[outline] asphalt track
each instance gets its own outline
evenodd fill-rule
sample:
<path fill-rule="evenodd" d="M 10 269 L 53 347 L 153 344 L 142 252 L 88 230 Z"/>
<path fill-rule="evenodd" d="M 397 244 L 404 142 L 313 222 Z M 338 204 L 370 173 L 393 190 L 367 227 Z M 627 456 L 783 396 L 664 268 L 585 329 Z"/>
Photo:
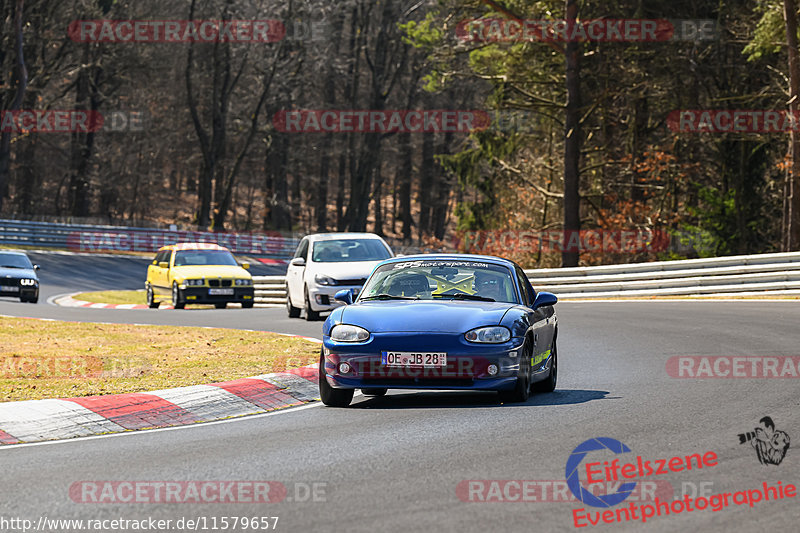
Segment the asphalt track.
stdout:
<path fill-rule="evenodd" d="M 564 480 L 567 457 L 578 444 L 594 437 L 612 437 L 628 445 L 633 452 L 618 456 L 627 462 L 638 456 L 652 460 L 712 451 L 719 456 L 718 466 L 653 477 L 671 482 L 678 499 L 683 487 L 704 487 L 718 493 L 760 488 L 764 482 L 800 483 L 800 454 L 791 447 L 780 466 L 760 465 L 750 444 L 739 444 L 738 434 L 751 431 L 766 414 L 796 442 L 800 435 L 798 379 L 720 379 L 680 380 L 669 377 L 665 369 L 667 358 L 679 355 L 800 356 L 800 306 L 795 302 L 625 302 L 621 303 L 559 303 L 559 388 L 554 394 L 535 396 L 522 405 L 501 405 L 492 394 L 397 392 L 380 399 L 357 398 L 348 410 L 312 406 L 278 413 L 177 429 L 0 449 L 4 482 L 0 487 L 1 517 L 79 519 L 206 518 L 210 530 L 212 516 L 281 517 L 276 530 L 287 532 L 324 531 L 574 531 L 573 510 L 584 507 L 578 503 L 541 501 L 488 503 L 462 501 L 455 490 L 464 480 Z M 75 481 L 279 481 L 288 488 L 288 498 L 280 503 L 260 504 L 74 503 L 68 492 Z M 288 319 L 280 309 L 184 311 L 100 311 L 0 302 L 0 314 L 82 320 L 234 326 L 319 336 L 320 324 Z M 586 529 L 661 531 L 796 531 L 797 497 L 754 504 L 655 517 L 644 524 L 638 521 L 591 526 Z M 81 257 L 75 270 L 107 288 Z M 319 501 L 307 501 L 305 487 L 317 483 Z M 77 290 L 69 281 L 50 294 Z M 612 459 L 611 453 L 592 452 L 593 460 Z"/>

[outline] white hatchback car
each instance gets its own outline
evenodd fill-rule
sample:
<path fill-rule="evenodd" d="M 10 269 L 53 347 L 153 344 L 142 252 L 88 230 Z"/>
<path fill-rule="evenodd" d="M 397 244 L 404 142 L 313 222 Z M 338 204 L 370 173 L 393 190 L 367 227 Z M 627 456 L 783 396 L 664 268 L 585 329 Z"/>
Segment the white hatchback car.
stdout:
<path fill-rule="evenodd" d="M 380 236 L 370 233 L 329 233 L 310 235 L 302 239 L 288 267 L 286 279 L 287 300 L 286 304 L 289 317 L 293 318 L 300 317 L 301 307 L 305 312 L 306 320 L 319 320 L 319 313 L 330 311 L 342 304 L 333 300 L 334 294 L 343 289 L 353 289 L 359 291 L 378 262 L 395 256 L 390 247 Z"/>

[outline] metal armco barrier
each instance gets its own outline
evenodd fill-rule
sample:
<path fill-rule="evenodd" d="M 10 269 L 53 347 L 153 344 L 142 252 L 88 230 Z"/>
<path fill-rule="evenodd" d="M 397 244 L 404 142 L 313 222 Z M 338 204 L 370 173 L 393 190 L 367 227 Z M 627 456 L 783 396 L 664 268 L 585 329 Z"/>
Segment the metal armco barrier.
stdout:
<path fill-rule="evenodd" d="M 574 299 L 667 296 L 707 296 L 800 295 L 800 252 L 724 257 L 719 258 L 558 269 L 527 270 L 526 273 L 537 291 L 544 290 L 555 293 L 562 300 Z M 255 277 L 256 304 L 284 305 L 286 296 L 284 276 Z"/>
<path fill-rule="evenodd" d="M 278 259 L 287 259 L 291 257 L 300 239 L 276 234 L 194 232 L 192 231 L 176 231 L 117 226 L 105 226 L 74 224 L 65 224 L 11 220 L 0 220 L 0 244 L 10 246 L 28 246 L 68 250 L 78 252 L 154 252 L 162 246 L 182 242 L 198 242 L 215 243 L 228 248 L 234 253 Z"/>
<path fill-rule="evenodd" d="M 800 252 L 787 253 L 735 256 L 717 258 L 559 269 L 542 269 L 525 271 L 536 289 L 553 292 L 563 299 L 637 297 L 662 296 L 732 296 L 800 294 Z"/>

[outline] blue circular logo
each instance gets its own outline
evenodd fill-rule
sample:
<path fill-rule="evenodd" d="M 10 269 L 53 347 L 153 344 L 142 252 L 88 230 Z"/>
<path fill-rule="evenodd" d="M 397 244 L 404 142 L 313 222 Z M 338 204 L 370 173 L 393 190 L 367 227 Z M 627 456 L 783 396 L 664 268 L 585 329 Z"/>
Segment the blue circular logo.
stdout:
<path fill-rule="evenodd" d="M 567 461 L 565 472 L 567 484 L 571 491 L 577 499 L 585 504 L 596 507 L 611 507 L 621 503 L 628 498 L 638 482 L 625 483 L 621 484 L 615 493 L 597 496 L 582 486 L 578 474 L 578 469 L 586 455 L 592 451 L 607 449 L 616 454 L 627 453 L 631 451 L 626 445 L 615 439 L 602 437 L 586 440 L 575 448 Z"/>

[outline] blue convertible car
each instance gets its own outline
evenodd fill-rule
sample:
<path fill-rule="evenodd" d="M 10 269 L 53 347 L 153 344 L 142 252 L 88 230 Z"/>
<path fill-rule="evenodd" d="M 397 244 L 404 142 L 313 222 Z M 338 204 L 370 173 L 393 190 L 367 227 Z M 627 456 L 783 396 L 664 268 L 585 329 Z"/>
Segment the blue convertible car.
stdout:
<path fill-rule="evenodd" d="M 511 261 L 489 256 L 437 254 L 402 257 L 386 260 L 377 266 L 355 301 L 353 290 L 342 290 L 334 296 L 348 305 L 334 309 L 323 325 L 323 345 L 320 360 L 320 390 L 322 402 L 330 406 L 345 407 L 351 402 L 355 389 L 361 389 L 365 395 L 382 396 L 390 389 L 497 390 L 505 402 L 521 402 L 527 400 L 531 391 L 550 392 L 556 388 L 558 323 L 553 306 L 558 300 L 552 293 L 536 293 L 521 268 Z"/>

